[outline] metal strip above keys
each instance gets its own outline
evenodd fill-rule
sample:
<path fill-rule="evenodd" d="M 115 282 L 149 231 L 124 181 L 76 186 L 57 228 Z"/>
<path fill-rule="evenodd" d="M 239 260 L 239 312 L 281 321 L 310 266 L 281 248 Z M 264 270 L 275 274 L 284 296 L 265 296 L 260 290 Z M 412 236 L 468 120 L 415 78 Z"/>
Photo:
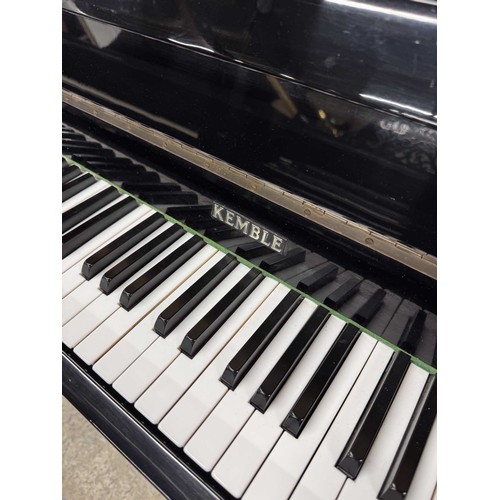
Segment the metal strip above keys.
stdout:
<path fill-rule="evenodd" d="M 420 250 L 410 247 L 395 239 L 379 233 L 363 225 L 350 220 L 332 210 L 323 208 L 284 190 L 276 185 L 266 182 L 250 174 L 165 134 L 70 91 L 62 89 L 62 102 L 129 133 L 134 136 L 200 167 L 244 189 L 254 192 L 259 196 L 321 226 L 432 278 L 437 280 L 437 258 Z"/>

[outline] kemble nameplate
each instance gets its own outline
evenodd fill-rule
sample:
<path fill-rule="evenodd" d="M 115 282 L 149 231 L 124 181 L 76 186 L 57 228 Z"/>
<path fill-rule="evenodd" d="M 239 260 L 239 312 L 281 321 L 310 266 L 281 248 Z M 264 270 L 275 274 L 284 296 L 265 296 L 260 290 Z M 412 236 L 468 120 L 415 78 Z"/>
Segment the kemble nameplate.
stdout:
<path fill-rule="evenodd" d="M 215 202 L 212 208 L 211 217 L 220 221 L 229 226 L 241 231 L 242 233 L 268 247 L 275 252 L 282 254 L 286 254 L 287 241 L 285 238 L 237 213 Z"/>

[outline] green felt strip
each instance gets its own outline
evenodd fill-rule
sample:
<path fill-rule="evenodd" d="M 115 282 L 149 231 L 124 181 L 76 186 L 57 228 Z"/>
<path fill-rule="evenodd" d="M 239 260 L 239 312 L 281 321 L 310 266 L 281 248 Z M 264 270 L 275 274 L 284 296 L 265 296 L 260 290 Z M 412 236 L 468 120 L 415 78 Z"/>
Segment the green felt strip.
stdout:
<path fill-rule="evenodd" d="M 78 166 L 83 171 L 88 172 L 98 179 L 102 180 L 118 189 L 119 191 L 132 197 L 139 203 L 147 206 L 161 214 L 168 220 L 173 223 L 180 225 L 186 231 L 201 238 L 208 244 L 225 254 L 233 254 L 240 263 L 250 268 L 256 267 L 266 276 L 280 283 L 286 287 L 295 291 L 314 303 L 326 309 L 333 315 L 346 322 L 354 325 L 367 334 L 388 346 L 395 351 L 402 350 L 378 335 L 372 332 L 365 327 L 360 325 L 336 311 L 328 307 L 314 298 L 299 290 L 270 273 L 253 264 L 240 256 L 201 234 L 180 221 L 161 211 L 157 208 L 145 202 L 136 196 L 122 189 L 111 181 L 104 178 L 82 165 L 74 161 L 69 156 L 61 155 L 69 164 Z M 437 370 L 416 357 L 412 356 L 412 362 L 430 374 L 435 374 Z"/>

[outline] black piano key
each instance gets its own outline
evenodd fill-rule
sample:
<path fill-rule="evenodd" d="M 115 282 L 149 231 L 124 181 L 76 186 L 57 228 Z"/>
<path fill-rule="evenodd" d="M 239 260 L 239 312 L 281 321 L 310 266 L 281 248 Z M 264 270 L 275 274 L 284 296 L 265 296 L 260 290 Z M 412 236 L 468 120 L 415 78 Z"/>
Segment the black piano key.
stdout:
<path fill-rule="evenodd" d="M 330 312 L 322 307 L 318 307 L 299 332 L 252 397 L 250 402 L 255 408 L 264 413 L 279 392 L 281 388 L 287 380 L 319 332 L 331 316 Z"/>
<path fill-rule="evenodd" d="M 184 219 L 193 216 L 208 215 L 212 210 L 212 205 L 187 205 L 185 206 L 174 206 L 166 208 L 166 213 L 174 218 L 178 220 Z"/>
<path fill-rule="evenodd" d="M 355 277 L 353 277 L 347 281 L 338 288 L 327 297 L 324 302 L 325 305 L 332 308 L 332 309 L 336 310 L 355 294 L 359 287 L 361 280 Z"/>
<path fill-rule="evenodd" d="M 62 200 L 63 202 L 82 191 L 96 182 L 96 179 L 91 175 L 87 173 L 83 173 L 83 174 L 63 184 L 62 185 Z"/>
<path fill-rule="evenodd" d="M 109 187 L 91 197 L 72 208 L 62 214 L 62 231 L 63 233 L 69 230 L 99 210 L 107 205 L 120 196 L 119 191 L 113 187 Z"/>
<path fill-rule="evenodd" d="M 148 172 L 150 171 L 139 173 L 141 172 L 128 172 L 124 170 L 115 171 L 113 170 L 104 171 L 96 172 L 104 178 L 117 184 L 128 182 L 135 182 L 144 180 L 150 182 L 159 182 L 161 177 L 155 172 Z"/>
<path fill-rule="evenodd" d="M 67 152 L 71 152 L 72 149 L 75 148 L 83 147 L 87 149 L 93 149 L 98 150 L 103 149 L 102 145 L 94 142 L 90 142 L 85 140 L 81 140 L 68 138 L 67 139 L 63 138 L 62 147 L 63 153 Z"/>
<path fill-rule="evenodd" d="M 383 338 L 392 344 L 397 345 L 401 338 L 410 317 L 415 316 L 420 308 L 420 307 L 406 299 L 403 299 L 394 313 L 389 323 L 383 332 Z"/>
<path fill-rule="evenodd" d="M 84 135 L 69 131 L 70 130 L 66 130 L 62 132 L 62 137 L 63 141 L 67 139 L 78 140 L 85 141 L 86 139 Z"/>
<path fill-rule="evenodd" d="M 96 142 L 92 140 L 89 140 L 83 136 L 76 134 L 68 134 L 62 133 L 62 145 L 69 145 L 73 144 L 78 145 L 88 145 L 86 144 L 92 145 L 97 147 L 95 148 L 104 148 L 101 144 Z"/>
<path fill-rule="evenodd" d="M 159 197 L 163 196 L 180 195 L 185 193 L 185 191 L 181 191 L 180 187 L 177 187 L 177 189 L 163 189 L 160 183 L 157 190 L 147 189 L 143 191 L 136 189 L 132 191 L 126 190 L 131 193 L 140 195 L 141 197 L 145 198 L 147 197 L 151 199 L 159 199 Z M 185 197 L 180 197 L 181 201 Z"/>
<path fill-rule="evenodd" d="M 92 163 L 98 164 L 102 164 L 103 168 L 106 165 L 111 166 L 116 165 L 120 166 L 127 165 L 132 165 L 132 161 L 126 158 L 118 157 L 109 154 L 102 155 L 100 150 L 99 154 L 83 153 L 73 154 L 71 159 L 78 163 L 83 165 L 92 170 L 93 170 Z M 101 150 L 104 151 L 110 151 L 108 150 Z"/>
<path fill-rule="evenodd" d="M 273 255 L 262 260 L 260 267 L 270 273 L 275 273 L 284 269 L 300 263 L 304 261 L 305 257 L 305 250 L 301 248 L 295 248 L 291 250 L 285 255 L 279 254 Z"/>
<path fill-rule="evenodd" d="M 219 241 L 233 238 L 237 238 L 242 236 L 242 231 L 229 227 L 223 226 L 221 227 L 214 227 L 210 228 L 205 232 L 205 236 L 215 241 Z"/>
<path fill-rule="evenodd" d="M 182 294 L 164 310 L 160 314 L 155 322 L 154 329 L 160 336 L 165 337 L 182 321 L 187 317 L 190 313 L 215 287 L 219 285 L 226 276 L 237 266 L 238 262 L 233 255 L 227 255 L 216 264 L 194 283 Z"/>
<path fill-rule="evenodd" d="M 411 354 L 414 354 L 422 335 L 424 328 L 427 315 L 421 308 L 417 314 L 409 318 L 407 322 L 404 330 L 398 343 L 398 347 Z"/>
<path fill-rule="evenodd" d="M 343 329 L 322 361 L 314 374 L 282 423 L 282 428 L 295 437 L 298 438 L 330 385 L 352 349 L 360 334 L 360 330 L 353 325 L 347 324 Z"/>
<path fill-rule="evenodd" d="M 110 180 L 124 182 L 133 182 L 141 180 L 144 175 L 149 172 L 137 170 L 132 164 L 130 167 L 117 167 L 101 168 L 97 169 L 89 167 L 90 170 L 103 177 Z"/>
<path fill-rule="evenodd" d="M 194 204 L 198 202 L 198 197 L 196 193 L 192 192 L 173 192 L 169 193 L 144 193 L 143 200 L 149 203 L 156 204 L 172 204 L 170 205 L 179 204 Z"/>
<path fill-rule="evenodd" d="M 437 411 L 437 382 L 435 377 L 430 376 L 415 409 L 410 422 L 377 498 L 380 500 L 404 500 L 406 497 L 414 476 L 435 419 Z"/>
<path fill-rule="evenodd" d="M 219 328 L 244 301 L 264 278 L 258 269 L 254 268 L 249 270 L 229 292 L 216 304 L 205 315 L 184 337 L 179 347 L 181 351 L 192 359 L 202 347 L 206 344 Z"/>
<path fill-rule="evenodd" d="M 394 353 L 375 390 L 354 429 L 344 449 L 335 466 L 351 479 L 356 479 L 365 461 L 381 427 L 388 411 L 411 362 L 410 357 L 403 352 Z"/>
<path fill-rule="evenodd" d="M 209 217 L 205 217 L 190 217 L 186 219 L 185 224 L 192 228 L 197 230 L 213 228 L 218 227 L 224 227 L 221 222 L 215 219 Z"/>
<path fill-rule="evenodd" d="M 151 192 L 164 192 L 181 191 L 181 187 L 175 183 L 168 183 L 134 182 L 124 182 L 121 187 L 124 190 L 131 193 L 136 194 Z"/>
<path fill-rule="evenodd" d="M 273 250 L 257 241 L 253 241 L 248 243 L 243 244 L 237 247 L 236 253 L 242 257 L 248 260 L 255 258 L 264 256 L 274 252 Z"/>
<path fill-rule="evenodd" d="M 312 275 L 300 281 L 297 288 L 302 291 L 310 294 L 318 290 L 329 283 L 335 279 L 338 273 L 338 266 L 334 264 L 330 263 L 330 264 L 322 268 Z"/>
<path fill-rule="evenodd" d="M 62 236 L 62 253 L 64 258 L 117 221 L 133 210 L 138 206 L 136 201 L 130 197 L 122 200 L 66 233 Z"/>
<path fill-rule="evenodd" d="M 410 354 L 427 364 L 432 364 L 435 351 L 437 336 L 437 324 L 436 317 L 433 313 L 426 311 L 426 318 L 420 334 L 415 342 L 415 347 L 411 350 Z"/>
<path fill-rule="evenodd" d="M 82 172 L 78 167 L 74 165 L 70 165 L 66 164 L 66 165 L 62 167 L 62 184 L 67 183 L 67 182 L 72 180 L 79 176 Z"/>
<path fill-rule="evenodd" d="M 155 213 L 120 236 L 87 258 L 83 264 L 82 269 L 82 274 L 87 280 L 91 279 L 113 262 L 165 223 L 166 219 L 159 213 Z"/>
<path fill-rule="evenodd" d="M 179 225 L 173 225 L 156 237 L 144 245 L 107 271 L 105 273 L 101 279 L 100 288 L 106 296 L 112 292 L 134 274 L 163 251 L 184 234 L 184 230 Z"/>
<path fill-rule="evenodd" d="M 63 133 L 62 136 L 62 145 L 70 145 L 74 143 L 77 143 L 77 145 L 86 143 L 86 138 L 78 134 L 70 133 Z M 64 152 L 63 150 L 63 154 L 65 154 Z"/>
<path fill-rule="evenodd" d="M 303 297 L 294 290 L 290 290 L 270 314 L 227 365 L 220 379 L 231 390 L 235 389 L 269 344 L 302 301 Z"/>
<path fill-rule="evenodd" d="M 381 306 L 384 298 L 386 294 L 386 291 L 380 288 L 360 307 L 360 309 L 353 315 L 352 320 L 357 323 L 363 326 L 366 326 Z"/>
<path fill-rule="evenodd" d="M 107 165 L 103 166 L 92 164 L 87 163 L 86 166 L 91 170 L 105 177 L 110 174 L 116 175 L 134 173 L 140 175 L 145 174 L 146 170 L 143 166 L 134 164 L 122 165 Z"/>
<path fill-rule="evenodd" d="M 131 159 L 122 157 L 103 157 L 96 154 L 79 154 L 72 157 L 74 161 L 85 165 L 89 168 L 108 168 L 112 166 L 121 166 L 134 165 Z"/>
<path fill-rule="evenodd" d="M 173 273 L 185 263 L 206 244 L 198 236 L 192 236 L 189 240 L 164 258 L 141 276 L 135 280 L 124 289 L 120 298 L 120 303 L 128 312 Z"/>
<path fill-rule="evenodd" d="M 63 154 L 68 155 L 74 157 L 74 155 L 95 155 L 101 158 L 113 157 L 115 154 L 112 150 L 108 149 L 101 148 L 97 148 L 90 143 L 85 145 L 71 146 L 63 146 L 62 149 Z"/>

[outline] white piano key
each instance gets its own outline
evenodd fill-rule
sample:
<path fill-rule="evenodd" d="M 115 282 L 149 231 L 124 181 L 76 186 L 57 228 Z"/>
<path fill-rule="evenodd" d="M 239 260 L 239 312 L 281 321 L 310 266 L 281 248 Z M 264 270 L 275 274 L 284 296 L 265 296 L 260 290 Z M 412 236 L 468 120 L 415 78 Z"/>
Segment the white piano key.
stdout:
<path fill-rule="evenodd" d="M 62 308 L 62 325 L 65 325 L 91 303 L 103 294 L 93 283 L 86 282 L 84 283 L 63 299 Z"/>
<path fill-rule="evenodd" d="M 84 281 L 80 286 L 64 298 L 62 302 L 63 326 L 73 318 L 92 302 L 103 294 L 99 287 L 102 278 L 106 271 L 133 253 L 172 226 L 172 223 L 167 222 L 149 235 L 122 256 L 115 262 L 111 264 L 105 269 L 91 280 L 87 281 L 81 276 Z M 88 256 L 81 260 L 80 271 L 82 263 Z M 130 230 L 130 227 L 125 227 L 124 231 Z M 69 269 L 63 276 L 63 281 L 65 275 L 71 271 Z M 149 213 L 140 218 L 149 217 Z"/>
<path fill-rule="evenodd" d="M 267 374 L 274 366 L 295 336 L 314 311 L 316 305 L 310 301 L 303 301 L 284 325 L 234 391 L 229 391 L 202 425 L 185 446 L 184 451 L 189 456 L 205 470 L 210 471 L 215 465 L 255 410 L 249 401 Z"/>
<path fill-rule="evenodd" d="M 437 471 L 437 418 L 434 422 L 432 429 L 427 441 L 405 500 L 434 500 L 434 496 L 438 494 L 436 493 Z"/>
<path fill-rule="evenodd" d="M 62 276 L 62 297 L 63 299 L 69 294 L 86 281 L 84 277 L 81 273 L 82 266 L 85 259 L 85 257 L 65 272 Z M 103 246 L 113 238 L 111 238 L 102 244 L 100 248 Z M 63 318 L 63 324 L 65 322 Z"/>
<path fill-rule="evenodd" d="M 158 423 L 196 379 L 233 336 L 239 331 L 242 326 L 255 312 L 276 286 L 276 282 L 270 278 L 265 278 L 241 305 L 226 321 L 215 334 L 192 359 L 181 353 L 135 403 L 135 407 L 152 423 Z"/>
<path fill-rule="evenodd" d="M 215 254 L 217 250 L 207 244 L 163 282 L 144 299 L 132 309 L 128 311 L 121 307 L 91 333 L 75 348 L 74 352 L 88 365 L 92 365 L 105 353 L 133 326 L 144 318 L 148 313 L 168 296 L 203 265 L 207 260 Z"/>
<path fill-rule="evenodd" d="M 376 340 L 362 333 L 352 350 L 339 371 L 298 439 L 287 432 L 283 433 L 243 496 L 245 500 L 268 498 L 275 500 L 285 499 L 289 497 L 323 438 L 336 414 L 343 403 L 376 344 Z"/>
<path fill-rule="evenodd" d="M 283 432 L 281 424 L 322 360 L 339 334 L 345 323 L 333 315 L 327 322 L 293 371 L 291 375 L 265 413 L 255 411 L 217 464 L 212 473 L 214 478 L 235 497 L 240 498 L 251 481 Z"/>
<path fill-rule="evenodd" d="M 191 387 L 168 413 L 160 423 L 158 429 L 162 432 L 179 447 L 183 447 L 216 406 L 229 389 L 219 379 L 227 364 L 275 308 L 288 292 L 287 288 L 278 284 L 260 307 L 244 325 L 238 333 L 217 356 Z"/>
<path fill-rule="evenodd" d="M 186 318 L 165 338 L 158 337 L 148 349 L 113 383 L 113 387 L 130 403 L 134 403 L 139 397 L 170 364 L 180 353 L 178 348 L 183 338 L 190 329 L 248 272 L 248 267 L 240 264 L 217 286 L 215 290 L 196 307 L 190 315 Z"/>
<path fill-rule="evenodd" d="M 155 211 L 145 205 L 141 205 L 113 224 L 73 252 L 62 260 L 62 272 L 65 272 L 83 258 L 91 254 L 108 239 L 146 214 L 152 215 Z"/>
<path fill-rule="evenodd" d="M 330 500 L 336 497 L 341 490 L 346 480 L 346 476 L 334 466 L 342 452 L 356 424 L 378 383 L 394 351 L 382 343 L 378 343 L 367 362 L 354 386 L 305 472 L 293 493 L 291 500 Z"/>
<path fill-rule="evenodd" d="M 85 277 L 81 274 L 83 264 L 88 257 L 87 255 L 62 274 L 62 298 L 66 297 L 70 293 L 86 281 Z M 140 223 L 147 218 L 150 214 L 145 214 L 134 223 L 111 236 L 98 247 L 96 249 L 94 253 L 98 251 L 115 239 L 131 229 L 135 225 Z M 97 276 L 93 278 L 98 279 Z M 124 257 L 123 255 L 120 259 Z"/>
<path fill-rule="evenodd" d="M 114 346 L 100 359 L 94 364 L 93 369 L 104 380 L 110 385 L 159 337 L 153 330 L 155 322 L 159 314 L 224 257 L 224 253 L 217 251 L 213 256 L 169 296 L 152 310 L 143 320 L 136 325 Z"/>
<path fill-rule="evenodd" d="M 191 237 L 191 234 L 185 234 L 136 273 L 120 287 L 108 295 L 102 294 L 78 314 L 63 326 L 63 343 L 72 349 L 120 307 L 119 300 L 123 289 L 144 273 L 185 242 Z"/>
<path fill-rule="evenodd" d="M 411 364 L 387 414 L 383 424 L 363 466 L 355 481 L 347 480 L 337 499 L 342 500 L 376 499 L 405 431 L 429 374 L 415 365 Z M 429 496 L 433 493 L 431 488 Z"/>
<path fill-rule="evenodd" d="M 110 185 L 104 181 L 98 179 L 97 182 L 88 187 L 62 203 L 62 213 L 63 213 L 79 204 L 92 196 L 109 187 Z"/>

